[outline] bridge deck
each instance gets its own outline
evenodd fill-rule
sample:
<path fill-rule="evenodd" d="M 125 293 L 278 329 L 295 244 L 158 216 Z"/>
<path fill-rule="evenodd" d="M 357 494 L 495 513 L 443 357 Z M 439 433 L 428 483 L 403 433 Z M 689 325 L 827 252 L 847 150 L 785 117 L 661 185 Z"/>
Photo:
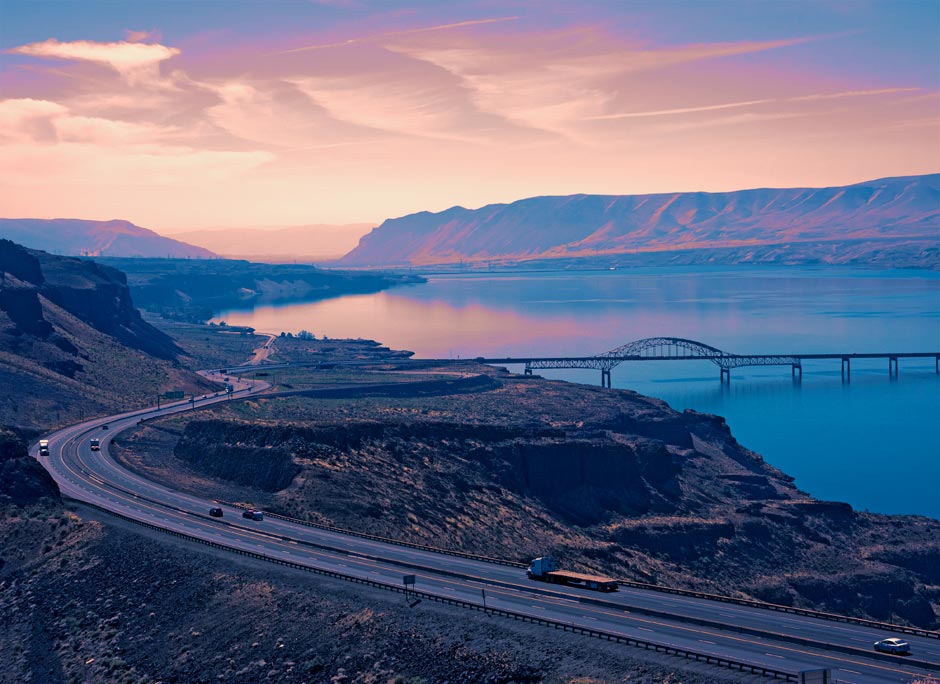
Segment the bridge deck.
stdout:
<path fill-rule="evenodd" d="M 648 356 L 632 355 L 626 356 L 550 357 L 477 357 L 473 359 L 467 359 L 489 364 L 494 363 L 521 364 L 533 362 L 550 362 L 587 361 L 605 359 L 620 361 L 687 360 L 712 360 L 734 358 L 742 359 L 775 358 L 791 358 L 804 360 L 821 359 L 840 359 L 844 358 L 859 359 L 896 358 L 934 358 L 940 356 L 940 351 L 932 352 L 836 353 L 807 354 L 803 353 L 770 354 L 676 355 Z M 451 361 L 454 359 L 440 359 L 440 361 Z"/>

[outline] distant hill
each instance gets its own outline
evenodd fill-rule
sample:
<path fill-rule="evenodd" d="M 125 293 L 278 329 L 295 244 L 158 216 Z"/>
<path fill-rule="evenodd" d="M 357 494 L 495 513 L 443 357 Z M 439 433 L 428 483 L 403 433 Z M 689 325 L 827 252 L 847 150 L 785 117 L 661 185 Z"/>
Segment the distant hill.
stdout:
<path fill-rule="evenodd" d="M 940 261 L 940 173 L 921 176 L 889 178 L 834 188 L 759 189 L 722 193 L 695 192 L 645 195 L 581 195 L 529 198 L 509 204 L 493 204 L 474 210 L 456 207 L 437 213 L 424 212 L 388 220 L 361 239 L 359 245 L 341 260 L 344 265 L 367 266 L 450 264 L 461 262 L 511 262 L 551 259 L 571 260 L 682 250 L 723 250 L 730 260 L 750 261 L 756 249 L 764 260 L 774 262 L 774 254 L 784 254 L 789 262 L 811 261 L 826 253 L 817 246 L 832 241 L 850 242 L 854 247 L 843 257 L 845 262 L 863 261 L 871 249 L 883 253 L 885 242 L 904 241 L 904 254 L 911 252 L 932 263 Z M 826 261 L 840 264 L 841 254 L 826 254 Z M 766 250 L 769 245 L 786 245 L 786 249 Z"/>
<path fill-rule="evenodd" d="M 9 218 L 0 220 L 0 236 L 27 247 L 57 254 L 84 256 L 164 257 L 187 258 L 215 256 L 210 250 L 168 238 L 124 220 L 97 221 L 74 219 L 23 219 Z"/>
<path fill-rule="evenodd" d="M 0 388 L 0 423 L 31 431 L 78 420 L 87 415 L 151 401 L 156 394 L 167 389 L 181 389 L 206 392 L 213 385 L 180 367 L 179 358 L 183 353 L 169 337 L 143 320 L 134 305 L 123 272 L 91 261 L 30 250 L 0 238 Z"/>
<path fill-rule="evenodd" d="M 340 258 L 356 246 L 360 238 L 375 225 L 368 223 L 339 225 L 318 224 L 275 228 L 230 228 L 222 230 L 198 230 L 174 233 L 174 237 L 187 243 L 204 247 L 221 256 L 271 262 L 314 261 L 326 261 Z"/>

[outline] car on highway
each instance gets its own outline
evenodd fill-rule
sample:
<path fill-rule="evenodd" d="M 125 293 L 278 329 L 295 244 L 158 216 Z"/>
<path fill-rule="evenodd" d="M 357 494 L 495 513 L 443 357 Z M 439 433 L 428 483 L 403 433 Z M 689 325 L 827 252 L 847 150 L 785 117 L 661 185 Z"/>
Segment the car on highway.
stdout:
<path fill-rule="evenodd" d="M 258 520 L 258 521 L 263 520 L 263 512 L 258 510 L 246 510 L 242 513 L 242 517 L 247 519 Z"/>
<path fill-rule="evenodd" d="M 108 424 L 103 424 L 101 427 L 102 430 L 108 430 L 109 428 Z"/>
<path fill-rule="evenodd" d="M 899 638 L 887 638 L 874 643 L 874 648 L 876 651 L 898 655 L 907 655 L 911 652 L 909 643 Z"/>
<path fill-rule="evenodd" d="M 209 515 L 213 517 L 223 517 L 224 513 L 222 508 L 218 507 L 214 507 L 209 509 Z"/>
<path fill-rule="evenodd" d="M 97 438 L 91 438 L 90 443 L 90 447 L 91 451 L 100 451 L 100 440 Z"/>

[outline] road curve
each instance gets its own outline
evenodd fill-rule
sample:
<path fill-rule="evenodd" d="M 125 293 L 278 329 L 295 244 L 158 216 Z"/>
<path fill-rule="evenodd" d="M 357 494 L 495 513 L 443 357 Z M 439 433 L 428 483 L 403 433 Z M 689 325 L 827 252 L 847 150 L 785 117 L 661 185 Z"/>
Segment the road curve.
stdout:
<path fill-rule="evenodd" d="M 530 582 L 518 568 L 431 552 L 319 529 L 269 517 L 262 521 L 243 520 L 240 509 L 223 504 L 224 518 L 208 517 L 212 502 L 159 485 L 125 469 L 107 454 L 112 437 L 144 420 L 262 393 L 269 385 L 231 377 L 232 391 L 154 409 L 130 412 L 73 425 L 49 435 L 50 457 L 37 457 L 57 481 L 63 495 L 160 528 L 250 552 L 367 579 L 400 585 L 404 574 L 416 575 L 418 590 L 480 604 L 485 594 L 486 605 L 571 624 L 791 672 L 821 667 L 832 668 L 835 681 L 855 684 L 908 683 L 929 672 L 905 658 L 878 658 L 871 650 L 872 642 L 890 635 L 868 627 L 626 587 L 612 595 Z M 904 636 L 912 645 L 914 659 L 928 663 L 930 671 L 940 670 L 940 639 Z M 90 451 L 90 437 L 101 439 L 101 451 Z"/>

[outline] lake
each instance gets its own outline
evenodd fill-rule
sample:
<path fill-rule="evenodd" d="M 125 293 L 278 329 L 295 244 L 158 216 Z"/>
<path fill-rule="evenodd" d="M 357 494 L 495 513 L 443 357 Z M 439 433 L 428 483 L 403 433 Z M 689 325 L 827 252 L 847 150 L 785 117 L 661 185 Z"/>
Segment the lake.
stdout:
<path fill-rule="evenodd" d="M 373 294 L 349 296 L 325 301 L 222 312 L 216 319 L 271 332 L 308 330 L 320 336 L 370 338 L 394 348 L 413 350 L 418 357 L 537 356 L 577 356 L 598 354 L 637 339 L 662 336 L 694 339 L 731 353 L 807 353 L 920 352 L 940 350 L 940 274 L 899 271 L 858 271 L 828 268 L 690 267 L 601 271 L 462 274 L 430 275 L 428 283 Z M 847 501 L 859 509 L 888 513 L 915 513 L 940 518 L 940 378 L 931 359 L 901 360 L 899 377 L 889 378 L 887 360 L 852 361 L 850 382 L 842 382 L 839 359 L 804 363 L 802 383 L 793 383 L 789 366 L 733 369 L 730 384 L 721 385 L 717 366 L 701 361 L 624 363 L 613 370 L 612 384 L 661 398 L 677 409 L 689 408 L 725 416 L 736 438 L 794 477 L 798 486 L 818 498 Z M 548 377 L 599 385 L 600 371 L 538 371 Z"/>

